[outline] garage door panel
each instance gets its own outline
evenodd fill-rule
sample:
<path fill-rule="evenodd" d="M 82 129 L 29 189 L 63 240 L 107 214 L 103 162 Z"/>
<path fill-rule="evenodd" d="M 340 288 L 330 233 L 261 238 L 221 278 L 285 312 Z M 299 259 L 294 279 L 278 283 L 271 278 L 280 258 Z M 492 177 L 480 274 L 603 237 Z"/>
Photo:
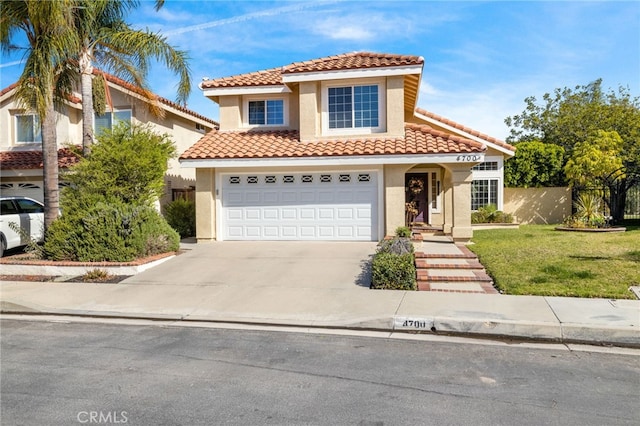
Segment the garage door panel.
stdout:
<path fill-rule="evenodd" d="M 376 173 L 342 172 L 332 173 L 278 173 L 222 176 L 222 235 L 224 239 L 266 240 L 375 240 L 377 236 L 377 177 Z"/>
<path fill-rule="evenodd" d="M 277 226 L 264 226 L 263 229 L 263 235 L 268 238 L 276 239 L 279 235 L 279 227 Z"/>
<path fill-rule="evenodd" d="M 314 220 L 315 218 L 316 210 L 313 208 L 300 208 L 299 212 L 299 216 L 301 220 Z"/>
<path fill-rule="evenodd" d="M 263 199 L 266 205 L 267 204 L 273 204 L 278 202 L 279 198 L 279 193 L 275 191 L 269 190 L 271 191 L 264 191 L 263 194 Z"/>
<path fill-rule="evenodd" d="M 260 220 L 261 218 L 261 210 L 256 208 L 247 208 L 249 209 L 245 209 L 245 215 L 244 219 L 248 221 L 256 220 Z"/>
<path fill-rule="evenodd" d="M 297 219 L 297 212 L 295 208 L 282 208 L 281 211 L 281 216 L 283 220 L 293 220 Z"/>
<path fill-rule="evenodd" d="M 264 208 L 263 211 L 263 219 L 266 220 L 278 220 L 279 216 L 279 209 L 275 208 Z"/>

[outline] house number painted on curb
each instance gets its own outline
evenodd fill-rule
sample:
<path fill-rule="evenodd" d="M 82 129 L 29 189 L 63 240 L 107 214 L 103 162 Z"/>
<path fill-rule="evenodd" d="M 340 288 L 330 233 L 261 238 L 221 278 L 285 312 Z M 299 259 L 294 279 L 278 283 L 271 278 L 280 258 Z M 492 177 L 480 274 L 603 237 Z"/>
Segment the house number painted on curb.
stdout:
<path fill-rule="evenodd" d="M 404 329 L 425 330 L 429 330 L 432 325 L 432 321 L 427 319 L 421 318 L 398 317 L 394 319 L 394 329 Z"/>

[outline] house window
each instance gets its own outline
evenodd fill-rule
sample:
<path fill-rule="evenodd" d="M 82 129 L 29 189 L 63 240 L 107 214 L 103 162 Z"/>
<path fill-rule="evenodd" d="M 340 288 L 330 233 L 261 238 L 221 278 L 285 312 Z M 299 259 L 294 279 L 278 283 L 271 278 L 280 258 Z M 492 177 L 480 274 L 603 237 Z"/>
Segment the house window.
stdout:
<path fill-rule="evenodd" d="M 379 127 L 379 110 L 378 85 L 362 85 L 364 86 L 328 87 L 328 125 L 329 129 L 359 128 L 374 128 Z"/>
<path fill-rule="evenodd" d="M 131 122 L 132 113 L 131 110 L 120 110 L 122 111 L 106 112 L 103 115 L 95 114 L 94 121 L 94 133 L 99 136 L 105 129 L 111 130 L 119 121 L 123 121 L 129 123 Z"/>
<path fill-rule="evenodd" d="M 488 161 L 478 164 L 471 169 L 474 171 L 497 171 L 499 167 L 499 165 L 497 161 Z"/>
<path fill-rule="evenodd" d="M 474 211 L 489 204 L 493 204 L 498 206 L 498 179 L 482 179 L 472 181 L 472 189 L 471 210 Z"/>
<path fill-rule="evenodd" d="M 431 172 L 431 178 L 430 182 L 431 182 L 430 196 L 431 200 L 431 207 L 432 211 L 437 212 L 439 209 L 439 200 L 441 187 L 441 183 L 439 179 L 438 173 L 434 172 Z"/>
<path fill-rule="evenodd" d="M 248 101 L 248 125 L 284 125 L 284 101 L 281 99 L 275 99 L 271 100 L 266 100 Z"/>
<path fill-rule="evenodd" d="M 16 143 L 42 143 L 41 127 L 39 117 L 34 114 L 23 114 L 19 115 L 16 115 Z"/>

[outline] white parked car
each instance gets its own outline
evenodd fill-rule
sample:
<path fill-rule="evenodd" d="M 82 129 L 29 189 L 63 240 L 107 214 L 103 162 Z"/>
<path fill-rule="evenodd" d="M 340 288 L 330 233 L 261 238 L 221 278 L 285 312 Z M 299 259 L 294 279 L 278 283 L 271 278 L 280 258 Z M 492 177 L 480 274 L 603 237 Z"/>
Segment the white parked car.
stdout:
<path fill-rule="evenodd" d="M 44 233 L 44 206 L 39 202 L 30 198 L 24 197 L 0 197 L 0 256 L 1 258 L 6 250 L 26 245 L 29 241 L 28 237 L 39 242 L 43 241 Z M 12 222 L 24 230 L 24 235 L 8 226 Z"/>

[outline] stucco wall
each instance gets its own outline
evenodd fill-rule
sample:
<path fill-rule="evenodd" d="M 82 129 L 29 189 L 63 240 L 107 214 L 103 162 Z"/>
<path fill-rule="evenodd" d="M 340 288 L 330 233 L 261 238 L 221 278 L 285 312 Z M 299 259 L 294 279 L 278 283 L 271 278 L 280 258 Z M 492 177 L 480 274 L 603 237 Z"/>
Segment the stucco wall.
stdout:
<path fill-rule="evenodd" d="M 571 189 L 567 187 L 554 187 L 550 188 L 504 188 L 504 212 L 512 214 L 516 222 L 523 224 L 556 224 L 560 223 L 571 214 Z"/>

